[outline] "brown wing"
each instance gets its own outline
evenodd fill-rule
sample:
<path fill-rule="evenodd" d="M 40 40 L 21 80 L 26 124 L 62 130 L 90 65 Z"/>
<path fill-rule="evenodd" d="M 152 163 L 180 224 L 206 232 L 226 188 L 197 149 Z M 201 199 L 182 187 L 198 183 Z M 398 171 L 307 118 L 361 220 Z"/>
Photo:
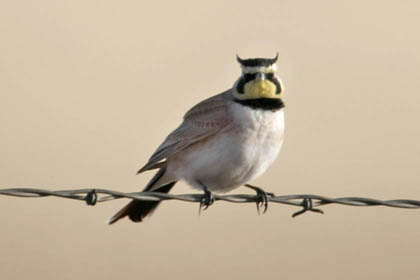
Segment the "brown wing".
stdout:
<path fill-rule="evenodd" d="M 169 134 L 165 140 L 157 149 L 146 164 L 146 165 L 139 170 L 138 173 L 148 170 L 161 167 L 165 164 L 164 160 L 169 158 L 179 152 L 191 145 L 209 137 L 213 135 L 229 124 L 231 120 L 228 110 L 229 103 L 233 101 L 230 92 L 225 92 L 205 100 L 196 105 L 187 112 L 184 117 L 184 120 L 180 126 L 170 134 Z"/>

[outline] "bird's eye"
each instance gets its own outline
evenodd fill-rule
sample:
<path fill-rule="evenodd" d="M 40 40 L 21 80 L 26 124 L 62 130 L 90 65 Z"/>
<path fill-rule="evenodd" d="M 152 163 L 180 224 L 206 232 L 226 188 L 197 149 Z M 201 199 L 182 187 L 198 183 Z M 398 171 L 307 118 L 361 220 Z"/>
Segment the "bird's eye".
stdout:
<path fill-rule="evenodd" d="M 255 79 L 256 75 L 255 73 L 248 73 L 244 75 L 245 81 L 247 82 Z"/>
<path fill-rule="evenodd" d="M 272 73 L 267 73 L 266 76 L 266 78 L 271 80 L 272 79 L 274 78 L 274 74 Z"/>

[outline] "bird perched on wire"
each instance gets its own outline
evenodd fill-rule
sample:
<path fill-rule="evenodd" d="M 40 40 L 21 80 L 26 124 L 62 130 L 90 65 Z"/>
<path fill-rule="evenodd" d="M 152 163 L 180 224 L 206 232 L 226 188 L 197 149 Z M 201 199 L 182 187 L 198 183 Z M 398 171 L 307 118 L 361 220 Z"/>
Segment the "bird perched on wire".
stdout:
<path fill-rule="evenodd" d="M 236 56 L 242 71 L 241 75 L 231 88 L 224 92 L 209 98 L 192 107 L 185 115 L 182 124 L 167 136 L 148 161 L 137 173 L 158 168 L 158 171 L 147 185 L 143 191 L 168 193 L 178 181 L 183 180 L 193 187 L 203 191 L 204 195 L 200 207 L 205 209 L 214 202 L 213 192 L 226 192 L 243 185 L 255 190 L 259 199 L 257 203 L 257 209 L 261 203 L 267 208 L 267 193 L 260 189 L 247 183 L 263 174 L 276 158 L 282 145 L 284 136 L 284 104 L 282 99 L 283 87 L 281 81 L 275 74 L 278 55 L 274 58 L 258 58 L 242 59 Z M 152 213 L 159 204 L 159 201 L 143 201 L 133 200 L 109 219 L 108 223 L 112 224 L 127 216 L 134 222 L 139 222 Z"/>

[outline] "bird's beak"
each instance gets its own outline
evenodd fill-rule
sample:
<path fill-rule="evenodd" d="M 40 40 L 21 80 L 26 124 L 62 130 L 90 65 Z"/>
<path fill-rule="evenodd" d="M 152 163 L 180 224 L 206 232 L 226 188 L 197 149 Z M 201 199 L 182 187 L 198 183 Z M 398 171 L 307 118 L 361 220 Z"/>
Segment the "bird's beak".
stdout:
<path fill-rule="evenodd" d="M 266 79 L 265 74 L 260 72 L 261 73 L 258 73 L 256 77 L 256 81 L 262 81 Z"/>

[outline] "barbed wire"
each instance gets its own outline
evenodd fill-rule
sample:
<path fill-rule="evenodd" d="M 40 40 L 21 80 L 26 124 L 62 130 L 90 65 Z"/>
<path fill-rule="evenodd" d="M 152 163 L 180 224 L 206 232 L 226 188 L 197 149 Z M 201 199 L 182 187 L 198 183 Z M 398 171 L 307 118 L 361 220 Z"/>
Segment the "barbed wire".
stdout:
<path fill-rule="evenodd" d="M 102 202 L 125 198 L 144 201 L 155 201 L 176 200 L 180 201 L 202 203 L 204 197 L 203 194 L 176 194 L 178 195 L 156 192 L 133 192 L 127 193 L 104 189 L 97 188 L 53 191 L 49 190 L 30 188 L 10 188 L 6 189 L 0 189 L 0 195 L 19 197 L 45 197 L 50 196 L 85 201 L 87 204 L 92 206 Z M 280 196 L 270 195 L 265 198 L 268 202 L 289 205 L 304 208 L 291 216 L 295 217 L 308 211 L 323 213 L 321 209 L 313 208 L 331 204 L 336 204 L 348 206 L 381 206 L 410 209 L 420 209 L 420 201 L 408 199 L 382 200 L 359 197 L 351 197 L 331 198 L 318 195 L 304 194 L 297 194 L 293 195 L 282 195 Z M 214 194 L 214 200 L 235 203 L 256 203 L 258 211 L 262 203 L 260 195 L 241 194 L 222 195 Z"/>

